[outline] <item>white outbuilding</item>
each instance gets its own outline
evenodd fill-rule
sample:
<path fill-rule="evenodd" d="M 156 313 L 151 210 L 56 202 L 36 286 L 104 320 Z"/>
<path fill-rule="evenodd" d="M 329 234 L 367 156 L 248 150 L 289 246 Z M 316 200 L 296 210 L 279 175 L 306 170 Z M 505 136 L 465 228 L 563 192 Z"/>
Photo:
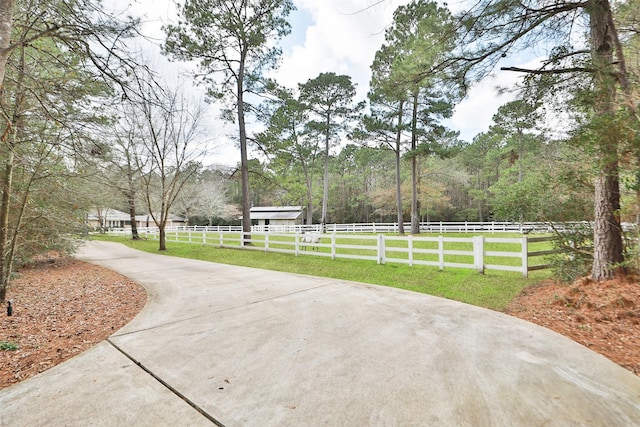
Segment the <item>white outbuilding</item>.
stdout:
<path fill-rule="evenodd" d="M 287 226 L 304 225 L 304 206 L 267 206 L 265 207 L 252 207 L 250 210 L 250 216 L 252 225 L 265 226 L 277 226 L 282 225 Z"/>

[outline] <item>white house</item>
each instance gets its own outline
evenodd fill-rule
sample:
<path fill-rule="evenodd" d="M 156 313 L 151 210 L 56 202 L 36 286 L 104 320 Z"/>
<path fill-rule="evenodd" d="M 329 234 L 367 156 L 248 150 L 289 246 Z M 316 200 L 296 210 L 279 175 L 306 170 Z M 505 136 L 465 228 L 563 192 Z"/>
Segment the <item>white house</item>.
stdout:
<path fill-rule="evenodd" d="M 131 226 L 130 215 L 127 213 L 111 208 L 100 208 L 98 209 L 93 209 L 88 212 L 87 221 L 87 225 L 92 228 L 126 228 Z"/>
<path fill-rule="evenodd" d="M 103 208 L 99 209 L 94 209 L 89 212 L 87 218 L 87 223 L 90 228 L 104 228 L 108 229 L 115 228 L 131 228 L 131 219 L 129 214 L 112 208 Z M 152 227 L 156 226 L 151 215 L 147 214 L 135 215 L 136 226 L 139 228 Z M 167 220 L 166 226 L 171 227 L 187 225 L 185 218 L 175 215 L 170 214 Z"/>

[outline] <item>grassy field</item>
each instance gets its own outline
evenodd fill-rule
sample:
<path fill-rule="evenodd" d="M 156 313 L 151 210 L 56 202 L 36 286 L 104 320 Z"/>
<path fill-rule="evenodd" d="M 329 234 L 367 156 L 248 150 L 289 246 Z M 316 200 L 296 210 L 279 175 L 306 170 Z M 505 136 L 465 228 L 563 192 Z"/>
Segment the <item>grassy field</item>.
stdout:
<path fill-rule="evenodd" d="M 269 253 L 239 249 L 219 248 L 200 244 L 168 242 L 166 251 L 158 252 L 158 242 L 153 240 L 144 240 L 134 241 L 127 237 L 99 236 L 92 236 L 92 239 L 120 242 L 133 248 L 153 253 L 249 267 L 355 281 L 404 289 L 434 295 L 500 311 L 524 288 L 550 277 L 549 270 L 532 272 L 529 278 L 524 278 L 517 272 L 487 271 L 483 276 L 470 269 L 449 268 L 442 271 L 430 266 L 410 266 L 402 264 L 391 264 L 379 265 L 372 261 L 351 259 L 331 259 L 326 257 L 304 256 L 297 257 L 292 254 Z"/>

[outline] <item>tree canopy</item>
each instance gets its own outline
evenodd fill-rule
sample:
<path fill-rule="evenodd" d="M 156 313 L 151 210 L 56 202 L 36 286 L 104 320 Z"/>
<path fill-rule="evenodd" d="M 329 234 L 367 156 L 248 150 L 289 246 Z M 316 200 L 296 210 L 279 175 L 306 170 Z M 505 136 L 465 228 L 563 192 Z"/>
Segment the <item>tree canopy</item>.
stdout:
<path fill-rule="evenodd" d="M 260 91 L 264 71 L 276 66 L 280 49 L 272 43 L 290 32 L 290 25 L 286 18 L 294 7 L 291 0 L 188 0 L 181 6 L 181 16 L 176 25 L 165 26 L 167 37 L 163 50 L 172 57 L 179 60 L 197 60 L 200 72 L 197 76 L 207 85 L 209 95 L 214 99 L 224 99 L 230 106 L 225 117 L 230 119 L 234 116 L 230 112 L 235 108 L 238 127 L 241 158 L 243 229 L 245 233 L 250 232 L 250 206 L 249 175 L 247 145 L 247 132 L 245 118 L 247 106 L 251 112 L 246 94 Z"/>

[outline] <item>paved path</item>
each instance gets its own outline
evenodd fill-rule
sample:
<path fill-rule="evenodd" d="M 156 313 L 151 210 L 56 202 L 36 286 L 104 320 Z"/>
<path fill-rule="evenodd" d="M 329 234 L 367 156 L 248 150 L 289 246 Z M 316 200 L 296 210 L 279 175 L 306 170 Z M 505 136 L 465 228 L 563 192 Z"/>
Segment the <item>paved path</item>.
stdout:
<path fill-rule="evenodd" d="M 146 287 L 148 294 L 147 307 L 130 323 L 98 346 L 36 377 L 0 391 L 0 426 L 212 426 L 553 426 L 640 426 L 640 379 L 601 356 L 553 332 L 503 314 L 439 298 L 384 287 L 159 256 L 136 251 L 114 243 L 90 242 L 81 249 L 77 257 L 122 273 Z"/>

